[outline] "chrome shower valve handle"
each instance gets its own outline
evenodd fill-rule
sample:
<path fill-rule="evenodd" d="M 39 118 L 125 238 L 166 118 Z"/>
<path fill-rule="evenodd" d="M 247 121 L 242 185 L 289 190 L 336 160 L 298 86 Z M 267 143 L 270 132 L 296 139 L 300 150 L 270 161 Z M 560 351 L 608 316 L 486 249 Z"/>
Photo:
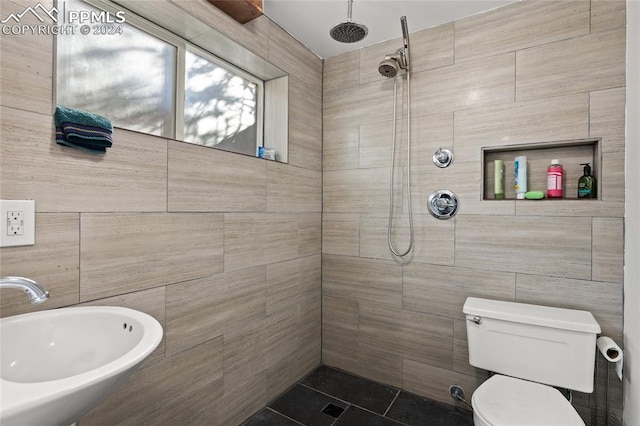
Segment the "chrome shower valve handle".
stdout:
<path fill-rule="evenodd" d="M 457 197 L 453 192 L 446 190 L 438 190 L 431 194 L 428 199 L 427 204 L 428 209 L 432 215 L 438 219 L 448 219 L 452 217 L 457 213 L 458 207 L 458 201 Z"/>

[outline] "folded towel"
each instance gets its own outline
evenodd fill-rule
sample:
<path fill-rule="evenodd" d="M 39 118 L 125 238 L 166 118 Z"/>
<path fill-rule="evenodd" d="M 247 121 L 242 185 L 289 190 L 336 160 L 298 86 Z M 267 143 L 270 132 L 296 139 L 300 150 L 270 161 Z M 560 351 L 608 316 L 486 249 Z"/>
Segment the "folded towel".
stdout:
<path fill-rule="evenodd" d="M 105 152 L 107 148 L 112 146 L 112 132 L 113 128 L 109 119 L 99 115 L 61 106 L 57 106 L 55 113 L 56 141 L 59 144 L 77 148 L 93 152 Z"/>

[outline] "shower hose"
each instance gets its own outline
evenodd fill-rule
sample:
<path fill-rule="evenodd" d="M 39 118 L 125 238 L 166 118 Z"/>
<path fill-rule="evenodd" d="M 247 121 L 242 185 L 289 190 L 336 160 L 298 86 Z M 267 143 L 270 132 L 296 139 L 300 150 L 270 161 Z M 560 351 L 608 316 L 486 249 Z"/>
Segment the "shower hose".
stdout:
<path fill-rule="evenodd" d="M 398 76 L 394 76 L 393 107 L 393 124 L 392 149 L 390 175 L 389 206 L 388 239 L 388 244 L 391 251 L 395 256 L 403 257 L 410 253 L 414 245 L 414 230 L 412 213 L 411 180 L 411 106 L 410 73 L 408 69 L 406 73 L 407 79 L 407 180 L 408 202 L 408 213 L 410 233 L 410 237 L 409 244 L 406 250 L 401 252 L 395 248 L 392 240 L 393 216 L 394 181 L 396 133 L 397 107 L 397 84 Z"/>

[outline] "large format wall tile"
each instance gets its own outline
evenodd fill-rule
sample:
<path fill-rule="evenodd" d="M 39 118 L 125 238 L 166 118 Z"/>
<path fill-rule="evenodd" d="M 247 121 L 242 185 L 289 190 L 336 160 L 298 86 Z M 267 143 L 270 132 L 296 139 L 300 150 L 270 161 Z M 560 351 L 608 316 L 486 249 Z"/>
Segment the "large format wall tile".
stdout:
<path fill-rule="evenodd" d="M 289 98 L 288 102 L 289 106 L 289 118 L 306 124 L 310 126 L 314 129 L 320 130 L 322 127 L 322 92 L 306 85 L 305 83 L 295 78 L 289 77 Z"/>
<path fill-rule="evenodd" d="M 267 318 L 266 355 L 267 390 L 267 399 L 273 399 L 290 387 L 290 383 L 296 382 L 311 368 L 319 363 L 320 349 L 319 344 L 314 344 L 315 348 L 309 346 L 309 335 L 305 331 L 311 327 L 317 330 L 311 339 L 317 342 L 320 335 L 319 321 L 320 309 L 319 296 L 315 302 L 301 304 L 296 307 L 275 313 Z"/>
<path fill-rule="evenodd" d="M 255 214 L 227 213 L 224 220 L 224 271 L 231 271 L 293 259 L 299 256 L 299 241 L 298 234 L 299 220 L 296 214 Z"/>
<path fill-rule="evenodd" d="M 432 161 L 432 155 L 440 148 L 453 148 L 453 112 L 448 112 L 439 114 L 419 115 L 413 110 L 411 117 L 411 138 L 412 166 L 416 171 L 425 168 L 435 168 Z M 393 121 L 391 116 L 387 120 L 360 126 L 358 153 L 359 157 L 358 168 L 389 168 L 391 164 L 391 158 L 393 142 Z M 405 113 L 404 117 L 398 115 L 395 132 L 395 168 L 407 166 L 408 143 L 407 138 L 407 118 Z"/>
<path fill-rule="evenodd" d="M 166 343 L 167 353 L 175 353 L 221 335 L 243 324 L 262 319 L 266 314 L 266 271 L 264 266 L 226 273 L 167 286 L 167 318 Z M 188 295 L 199 295 L 195 300 Z"/>
<path fill-rule="evenodd" d="M 297 250 L 298 248 L 297 257 L 303 257 L 321 254 L 322 235 L 322 222 L 321 213 L 301 213 L 297 215 L 298 227 Z"/>
<path fill-rule="evenodd" d="M 393 136 L 393 127 L 394 123 L 391 115 L 389 119 L 378 122 L 360 126 L 359 134 L 358 155 L 358 168 L 385 168 L 390 167 L 391 163 Z M 396 139 L 395 152 L 396 166 L 406 164 L 406 120 L 397 119 L 396 123 Z"/>
<path fill-rule="evenodd" d="M 423 362 L 430 365 L 446 368 L 452 368 L 453 346 L 453 320 L 437 316 L 399 309 L 366 304 L 360 304 L 358 338 L 359 345 L 373 348 L 387 354 L 400 356 L 404 360 L 413 360 Z"/>
<path fill-rule="evenodd" d="M 591 0 L 591 32 L 614 30 L 624 28 L 626 24 L 626 0 Z"/>
<path fill-rule="evenodd" d="M 265 371 L 266 346 L 266 320 L 264 317 L 259 319 L 255 319 L 247 323 L 241 327 L 237 327 L 224 333 L 224 383 L 225 393 L 229 393 L 254 377 Z"/>
<path fill-rule="evenodd" d="M 606 153 L 605 151 L 602 155 L 602 167 L 600 189 L 600 196 L 603 201 L 607 201 L 607 204 L 620 204 L 624 203 L 625 184 L 626 185 L 624 172 L 625 154 L 622 152 Z M 623 215 L 619 213 L 614 215 L 608 214 L 602 216 L 613 216 L 620 217 Z"/>
<path fill-rule="evenodd" d="M 389 193 L 390 179 L 388 169 L 373 168 L 375 169 L 366 169 L 325 171 L 323 175 L 323 212 L 338 213 L 352 213 L 361 212 L 380 213 L 387 212 L 389 207 Z M 395 182 L 401 189 L 402 182 Z"/>
<path fill-rule="evenodd" d="M 620 342 L 622 338 L 622 283 L 602 282 L 518 274 L 516 278 L 516 302 L 554 306 L 571 309 L 586 310 L 592 312 L 602 329 L 602 334 L 607 335 Z"/>
<path fill-rule="evenodd" d="M 294 118 L 289 118 L 289 132 L 288 155 L 289 165 L 294 166 L 302 167 L 313 170 L 322 170 L 322 128 L 317 128 L 312 125 L 299 121 Z M 321 110 L 316 114 L 321 115 Z"/>
<path fill-rule="evenodd" d="M 322 87 L 324 96 L 341 91 L 346 87 L 351 87 L 360 83 L 360 61 L 361 51 L 355 50 L 356 51 L 347 52 L 339 55 L 324 59 L 323 64 L 323 82 Z"/>
<path fill-rule="evenodd" d="M 592 34 L 581 37 L 573 38 L 517 52 L 516 87 L 516 99 L 520 100 L 550 97 L 565 94 L 623 86 L 625 82 L 625 31 L 619 30 Z"/>
<path fill-rule="evenodd" d="M 249 157 L 191 144 L 171 141 L 169 145 L 168 162 L 168 211 L 213 211 L 217 212 L 234 211 L 262 211 L 266 210 L 267 164 L 265 160 Z"/>
<path fill-rule="evenodd" d="M 321 212 L 322 208 L 322 201 L 321 197 L 322 189 L 322 177 L 320 171 L 310 170 L 274 162 L 267 162 L 267 211 L 274 212 Z"/>
<path fill-rule="evenodd" d="M 355 300 L 359 302 L 367 302 L 379 305 L 402 307 L 402 268 L 391 261 L 385 261 L 355 257 L 324 255 L 322 262 L 323 295 Z"/>
<path fill-rule="evenodd" d="M 313 93 L 321 93 L 322 89 L 322 62 L 315 54 L 310 51 L 301 43 L 293 38 L 284 30 L 270 21 L 269 34 L 269 43 L 268 58 L 271 63 L 287 72 L 306 84 L 311 88 Z"/>
<path fill-rule="evenodd" d="M 36 246 L 27 246 L 2 248 L 0 259 L 0 268 L 3 276 L 23 276 L 34 280 L 43 286 L 50 294 L 50 299 L 45 303 L 36 305 L 30 304 L 24 292 L 13 289 L 5 289 L 0 292 L 1 309 L 0 316 L 8 316 L 26 312 L 53 308 L 73 304 L 79 302 L 79 236 L 80 222 L 78 213 L 63 213 L 59 214 L 37 213 L 36 218 Z"/>
<path fill-rule="evenodd" d="M 323 213 L 322 218 L 322 252 L 328 254 L 352 256 L 359 256 L 359 231 L 360 215 L 351 213 Z"/>
<path fill-rule="evenodd" d="M 49 115 L 44 115 L 2 107 L 1 120 L 3 138 L 1 146 L 0 174 L 2 181 L 2 197 L 8 199 L 35 199 L 37 212 L 75 212 L 128 211 L 166 211 L 166 140 L 159 138 L 115 128 L 113 145 L 104 155 L 88 153 L 56 144 L 54 140 L 53 118 Z"/>
<path fill-rule="evenodd" d="M 320 255 L 306 257 L 269 265 L 267 266 L 266 291 L 266 311 L 268 315 L 291 306 L 295 306 L 308 299 L 320 296 L 321 268 L 321 259 Z"/>
<path fill-rule="evenodd" d="M 412 360 L 404 360 L 403 365 L 402 388 L 408 391 L 439 401 L 451 404 L 452 400 L 450 395 L 449 388 L 452 384 L 457 384 L 461 386 L 468 395 L 472 395 L 475 390 L 487 377 L 469 375 L 451 371 L 448 369 L 435 366 Z M 460 402 L 455 403 L 464 408 L 468 408 Z"/>
<path fill-rule="evenodd" d="M 27 35 L 3 34 L 0 38 L 0 48 L 3 52 L 0 56 L 0 85 L 2 89 L 2 95 L 0 99 L 0 105 L 43 114 L 50 115 L 53 109 L 53 62 L 54 56 L 45 52 L 53 52 L 54 35 Z M 4 17 L 23 12 L 27 6 L 34 7 L 32 3 L 23 0 L 21 1 L 1 1 L 0 6 L 0 16 Z M 26 25 L 42 25 L 30 14 L 25 14 L 19 24 Z M 54 2 L 50 0 L 40 2 L 45 8 L 50 9 Z M 9 24 L 5 27 L 10 28 Z"/>
<path fill-rule="evenodd" d="M 85 301 L 207 276 L 221 272 L 223 267 L 223 219 L 221 214 L 83 214 L 81 218 L 80 265 L 80 301 Z"/>
<path fill-rule="evenodd" d="M 457 61 L 471 57 L 485 56 L 522 49 L 582 35 L 589 33 L 590 8 L 590 1 L 581 0 L 577 1 L 547 2 L 523 1 L 514 3 L 501 8 L 455 21 L 455 53 Z"/>
<path fill-rule="evenodd" d="M 266 368 L 272 368 L 289 355 L 295 353 L 298 346 L 299 336 L 297 333 L 297 308 L 294 306 L 287 309 L 276 312 L 272 314 L 266 319 L 265 336 L 265 342 L 266 348 L 265 352 Z"/>
<path fill-rule="evenodd" d="M 624 151 L 625 139 L 625 101 L 626 96 L 624 87 L 590 92 L 589 113 L 589 131 L 591 137 L 598 137 L 602 138 L 602 153 L 619 152 Z"/>
<path fill-rule="evenodd" d="M 515 274 L 471 269 L 413 263 L 405 267 L 403 277 L 403 308 L 454 319 L 464 317 L 462 310 L 463 305 L 467 297 L 478 297 L 498 300 L 515 301 Z"/>
<path fill-rule="evenodd" d="M 434 218 L 430 215 L 422 214 L 416 214 L 414 209 L 413 219 L 414 225 L 414 245 L 410 259 L 400 259 L 392 255 L 388 243 L 388 215 L 372 215 L 362 214 L 360 220 L 360 256 L 369 258 L 392 259 L 405 263 L 409 261 L 445 265 L 452 265 L 454 260 L 454 246 L 453 242 L 454 228 L 454 223 L 450 221 L 441 221 Z M 392 234 L 392 242 L 397 252 L 405 252 L 409 245 L 410 228 L 407 214 L 394 215 Z"/>
<path fill-rule="evenodd" d="M 207 424 L 206 418 L 212 418 L 217 408 L 215 402 L 221 400 L 223 393 L 223 340 L 220 336 L 194 348 L 166 358 L 151 365 L 147 365 L 135 372 L 126 384 L 101 402 L 97 407 L 81 418 L 80 423 L 107 426 L 117 424 L 131 426 L 143 424 L 179 424 L 184 421 L 188 424 Z"/>
<path fill-rule="evenodd" d="M 411 80 L 412 109 L 417 115 L 432 114 L 470 108 L 499 103 L 511 102 L 515 99 L 514 84 L 516 64 L 513 52 L 500 55 L 464 62 L 414 74 Z"/>
<path fill-rule="evenodd" d="M 549 141 L 558 141 L 585 138 L 589 136 L 589 97 L 586 93 L 567 96 L 557 97 L 533 101 L 486 107 L 470 110 L 456 112 L 454 120 L 455 145 L 456 161 L 480 161 L 481 147 L 496 146 Z"/>
<path fill-rule="evenodd" d="M 359 160 L 359 125 L 331 128 L 326 125 L 323 129 L 323 171 L 332 170 L 357 169 Z"/>
<path fill-rule="evenodd" d="M 455 27 L 453 21 L 442 25 L 415 32 L 410 35 L 411 51 L 410 65 L 413 72 L 418 72 L 453 64 L 455 55 L 454 50 Z M 408 25 L 412 24 L 408 21 Z M 412 28 L 409 28 L 410 33 Z"/>
<path fill-rule="evenodd" d="M 329 128 L 348 126 L 358 123 L 373 123 L 392 118 L 393 88 L 393 80 L 387 79 L 364 84 L 346 87 L 337 93 L 324 94 L 323 103 L 323 122 L 328 124 Z"/>
<path fill-rule="evenodd" d="M 622 218 L 594 218 L 592 237 L 593 241 L 592 256 L 592 280 L 597 281 L 615 282 L 619 283 L 623 282 L 624 276 L 624 246 L 623 242 L 624 230 L 624 222 Z"/>
<path fill-rule="evenodd" d="M 268 402 L 266 390 L 267 382 L 266 374 L 263 372 L 253 377 L 249 380 L 225 395 L 219 402 L 212 406 L 209 412 L 210 416 L 200 419 L 198 423 L 193 422 L 190 424 L 236 425 L 234 424 L 240 424 L 245 420 L 265 406 Z"/>
<path fill-rule="evenodd" d="M 591 279 L 591 222 L 590 218 L 550 217 L 541 218 L 531 217 L 523 217 L 457 216 L 456 221 L 456 252 L 455 265 L 494 271 L 517 272 L 571 278 Z"/>
<path fill-rule="evenodd" d="M 357 343 L 358 319 L 358 302 L 352 299 L 337 298 L 329 296 L 324 292 L 322 298 L 322 358 L 324 363 L 330 365 L 347 370 L 352 370 L 355 363 L 352 355 L 355 351 Z"/>

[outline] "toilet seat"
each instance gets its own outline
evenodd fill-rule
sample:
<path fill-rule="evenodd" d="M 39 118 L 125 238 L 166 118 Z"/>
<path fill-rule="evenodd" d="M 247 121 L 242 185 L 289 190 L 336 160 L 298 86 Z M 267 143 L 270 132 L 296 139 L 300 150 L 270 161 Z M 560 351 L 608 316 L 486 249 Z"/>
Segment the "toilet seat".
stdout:
<path fill-rule="evenodd" d="M 499 426 L 581 426 L 585 424 L 573 407 L 559 391 L 549 386 L 501 375 L 494 375 L 477 388 L 472 397 L 472 404 L 474 412 L 474 418 L 477 418 L 486 425 Z"/>

